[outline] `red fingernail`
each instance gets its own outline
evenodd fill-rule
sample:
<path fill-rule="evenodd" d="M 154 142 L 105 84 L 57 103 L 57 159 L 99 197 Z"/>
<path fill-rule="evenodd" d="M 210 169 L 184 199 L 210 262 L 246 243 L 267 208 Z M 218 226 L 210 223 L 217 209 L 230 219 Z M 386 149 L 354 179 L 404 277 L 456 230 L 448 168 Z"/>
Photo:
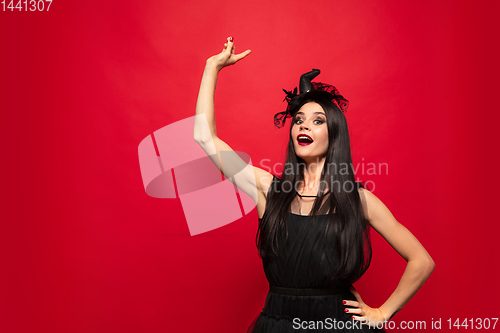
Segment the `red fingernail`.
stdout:
<path fill-rule="evenodd" d="M 345 312 L 348 312 L 349 310 L 350 309 L 345 309 Z"/>
<path fill-rule="evenodd" d="M 353 316 L 350 318 L 355 319 L 355 317 Z"/>
<path fill-rule="evenodd" d="M 233 42 L 233 37 L 230 37 L 229 40 L 231 42 Z"/>
<path fill-rule="evenodd" d="M 346 304 L 346 301 L 343 301 L 343 304 Z"/>

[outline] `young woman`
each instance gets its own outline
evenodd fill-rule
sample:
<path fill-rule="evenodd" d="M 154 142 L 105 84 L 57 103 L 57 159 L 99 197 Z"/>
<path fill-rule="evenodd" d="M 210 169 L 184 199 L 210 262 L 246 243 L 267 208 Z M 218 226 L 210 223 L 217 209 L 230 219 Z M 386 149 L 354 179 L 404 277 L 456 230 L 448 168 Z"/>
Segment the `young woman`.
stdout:
<path fill-rule="evenodd" d="M 233 38 L 229 37 L 221 53 L 207 59 L 197 102 L 194 138 L 226 177 L 256 201 L 259 223 L 256 241 L 270 287 L 263 310 L 250 325 L 248 332 L 298 332 L 302 331 L 349 332 L 381 331 L 384 321 L 389 320 L 411 299 L 431 274 L 435 266 L 432 258 L 411 232 L 397 221 L 386 206 L 373 194 L 356 183 L 352 166 L 348 128 L 344 114 L 348 101 L 331 85 L 310 81 L 319 74 L 319 70 L 314 70 L 301 76 L 299 93 L 286 91 L 287 109 L 275 115 L 275 125 L 283 125 L 288 117 L 292 118 L 284 171 L 281 179 L 257 167 L 248 165 L 223 141 L 217 135 L 214 113 L 214 96 L 218 73 L 223 68 L 234 64 L 248 55 L 250 50 L 236 55 Z M 370 227 L 375 229 L 408 263 L 397 288 L 378 309 L 364 303 L 352 284 L 364 274 L 371 261 Z M 219 158 L 223 151 L 224 159 Z"/>

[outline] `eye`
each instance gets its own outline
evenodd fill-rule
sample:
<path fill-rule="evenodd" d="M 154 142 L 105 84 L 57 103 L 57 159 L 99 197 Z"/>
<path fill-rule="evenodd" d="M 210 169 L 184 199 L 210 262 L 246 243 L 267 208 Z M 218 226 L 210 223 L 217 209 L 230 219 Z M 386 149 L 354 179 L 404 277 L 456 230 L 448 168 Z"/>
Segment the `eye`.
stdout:
<path fill-rule="evenodd" d="M 324 123 L 325 121 L 320 118 L 317 119 L 313 121 L 316 125 L 320 125 Z M 300 124 L 302 122 L 302 118 L 298 117 L 294 119 L 296 124 Z"/>

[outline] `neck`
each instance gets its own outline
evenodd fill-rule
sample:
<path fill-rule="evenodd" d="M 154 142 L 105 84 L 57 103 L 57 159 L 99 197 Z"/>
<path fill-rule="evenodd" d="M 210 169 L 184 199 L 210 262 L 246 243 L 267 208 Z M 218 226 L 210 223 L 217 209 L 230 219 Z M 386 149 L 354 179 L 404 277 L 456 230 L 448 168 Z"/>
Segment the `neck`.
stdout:
<path fill-rule="evenodd" d="M 308 189 L 313 190 L 311 189 L 316 189 L 315 193 L 319 187 L 322 172 L 326 157 L 324 156 L 320 158 L 303 159 L 306 165 L 303 173 L 304 175 L 304 184 L 303 188 L 305 192 Z"/>

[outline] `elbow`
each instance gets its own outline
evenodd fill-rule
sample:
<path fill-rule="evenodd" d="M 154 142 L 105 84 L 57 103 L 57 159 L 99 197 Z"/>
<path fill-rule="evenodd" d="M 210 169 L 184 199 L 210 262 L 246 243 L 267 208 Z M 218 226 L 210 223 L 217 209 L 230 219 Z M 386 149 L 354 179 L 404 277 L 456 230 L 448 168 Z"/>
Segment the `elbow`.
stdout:
<path fill-rule="evenodd" d="M 201 138 L 201 136 L 198 129 L 197 130 L 196 125 L 193 132 L 193 137 L 195 142 L 198 143 L 199 143 L 199 142 Z"/>
<path fill-rule="evenodd" d="M 193 137 L 195 142 L 199 144 L 201 144 L 207 141 L 200 135 L 196 134 L 195 133 Z"/>
<path fill-rule="evenodd" d="M 203 133 L 200 129 L 195 126 L 193 132 L 193 138 L 195 142 L 199 144 L 203 142 L 204 141 L 203 138 L 204 137 Z"/>
<path fill-rule="evenodd" d="M 433 259 L 429 256 L 429 271 L 430 269 L 429 276 L 432 273 L 435 267 L 435 263 Z"/>
<path fill-rule="evenodd" d="M 193 138 L 194 138 L 194 141 L 200 145 L 204 145 L 214 140 L 214 137 L 210 136 L 202 135 L 197 135 L 195 134 Z"/>
<path fill-rule="evenodd" d="M 194 136 L 194 141 L 198 144 L 202 146 L 208 142 L 209 140 L 205 138 L 201 137 Z"/>
<path fill-rule="evenodd" d="M 435 263 L 433 259 L 427 254 L 425 256 L 421 256 L 413 259 L 414 260 L 409 260 L 414 263 L 413 264 L 416 270 L 420 272 L 420 274 L 426 276 L 426 278 L 430 276 L 432 273 L 435 267 Z"/>
<path fill-rule="evenodd" d="M 428 255 L 424 262 L 422 266 L 427 276 L 430 276 L 434 270 L 435 268 L 435 263 L 433 259 Z"/>

